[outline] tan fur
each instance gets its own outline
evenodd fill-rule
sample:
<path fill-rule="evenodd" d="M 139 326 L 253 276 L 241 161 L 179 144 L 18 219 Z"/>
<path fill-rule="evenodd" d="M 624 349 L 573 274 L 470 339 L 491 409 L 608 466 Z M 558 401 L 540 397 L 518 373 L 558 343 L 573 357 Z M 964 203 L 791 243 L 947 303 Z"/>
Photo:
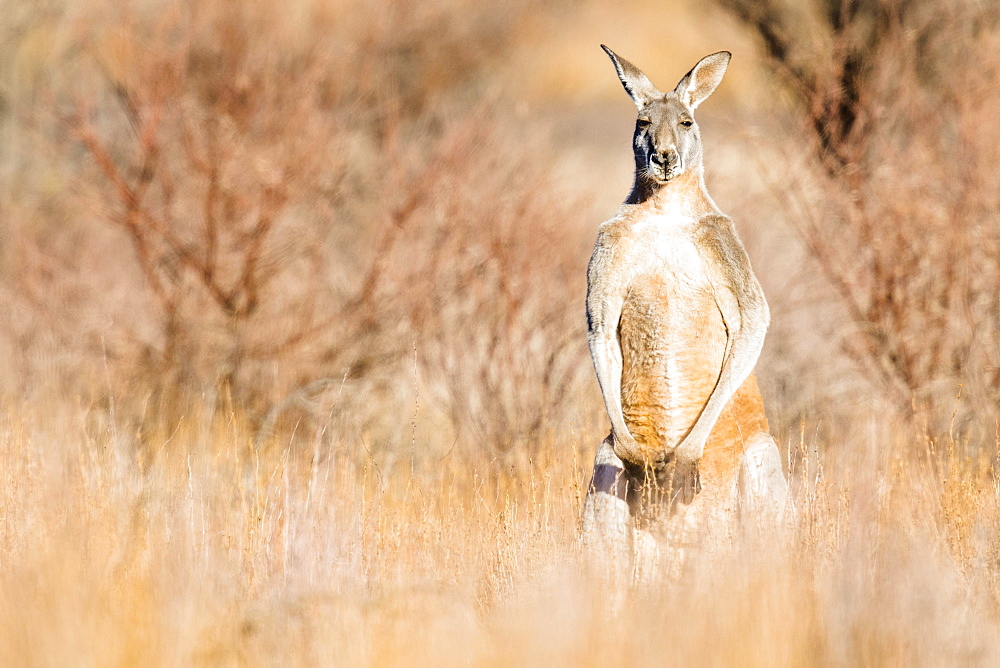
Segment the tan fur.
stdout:
<path fill-rule="evenodd" d="M 693 109 L 711 93 L 723 75 L 730 56 L 724 52 L 706 57 L 669 93 L 659 93 L 638 69 L 606 49 L 639 112 L 634 140 L 636 180 L 633 190 L 614 218 L 601 225 L 588 272 L 588 325 L 592 356 L 612 426 L 607 444 L 620 462 L 621 475 L 637 476 L 636 471 L 660 471 L 672 465 L 680 499 L 688 503 L 699 488 L 701 474 L 706 484 L 720 485 L 734 478 L 746 442 L 769 429 L 762 400 L 752 373 L 770 319 L 766 301 L 733 225 L 710 198 L 704 184 L 700 137 L 693 119 Z M 601 462 L 612 461 L 611 453 L 603 451 Z M 639 478 L 631 484 L 643 488 L 647 482 Z M 618 485 L 613 491 L 625 500 Z"/>
<path fill-rule="evenodd" d="M 750 438 L 757 434 L 769 432 L 769 425 L 764 409 L 763 399 L 759 391 L 755 376 L 751 375 L 734 395 L 717 421 L 712 431 L 699 464 L 699 469 L 704 486 L 716 481 L 721 484 L 727 484 L 737 472 L 744 449 Z"/>

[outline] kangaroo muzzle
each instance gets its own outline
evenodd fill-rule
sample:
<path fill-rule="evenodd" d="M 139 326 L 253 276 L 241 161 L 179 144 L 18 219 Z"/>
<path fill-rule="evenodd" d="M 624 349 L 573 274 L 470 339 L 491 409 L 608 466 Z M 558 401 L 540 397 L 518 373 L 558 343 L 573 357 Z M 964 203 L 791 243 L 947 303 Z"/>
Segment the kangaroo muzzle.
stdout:
<path fill-rule="evenodd" d="M 654 152 L 650 154 L 648 159 L 647 170 L 653 178 L 659 181 L 668 181 L 683 171 L 679 154 L 673 148 L 665 151 Z"/>

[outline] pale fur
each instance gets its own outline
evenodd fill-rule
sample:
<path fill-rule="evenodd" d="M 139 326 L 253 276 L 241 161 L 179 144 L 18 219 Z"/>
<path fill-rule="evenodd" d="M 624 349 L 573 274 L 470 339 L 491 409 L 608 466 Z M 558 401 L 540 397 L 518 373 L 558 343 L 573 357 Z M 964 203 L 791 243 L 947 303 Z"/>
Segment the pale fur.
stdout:
<path fill-rule="evenodd" d="M 727 52 L 710 55 L 698 63 L 669 94 L 658 91 L 639 69 L 602 46 L 612 59 L 624 87 L 635 102 L 639 113 L 633 143 L 637 171 L 632 191 L 613 219 L 601 224 L 588 271 L 587 312 L 590 350 L 611 424 L 611 433 L 599 450 L 585 512 L 585 534 L 620 535 L 624 507 L 641 505 L 635 489 L 666 484 L 669 500 L 689 503 L 700 489 L 698 466 L 714 426 L 744 381 L 753 385 L 742 394 L 758 392 L 750 374 L 759 356 L 770 319 L 767 302 L 731 220 L 720 211 L 705 187 L 701 142 L 692 112 L 718 86 L 730 58 Z M 764 433 L 774 456 L 753 460 L 778 466 L 777 475 L 784 484 L 774 440 Z M 757 393 L 753 409 L 761 412 L 754 428 L 766 433 L 766 419 Z M 744 477 L 753 475 L 754 462 L 743 461 Z M 773 469 L 760 475 L 760 479 L 774 480 Z M 754 432 L 736 436 L 747 441 Z"/>

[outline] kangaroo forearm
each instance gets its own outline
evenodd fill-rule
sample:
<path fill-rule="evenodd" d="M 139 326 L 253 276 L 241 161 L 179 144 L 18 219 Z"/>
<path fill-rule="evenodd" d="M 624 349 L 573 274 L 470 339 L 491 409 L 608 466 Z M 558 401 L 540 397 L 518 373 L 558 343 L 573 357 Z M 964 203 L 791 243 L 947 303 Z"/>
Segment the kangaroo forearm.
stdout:
<path fill-rule="evenodd" d="M 695 461 L 702 456 L 705 445 L 719 417 L 734 394 L 749 376 L 753 369 L 761 351 L 764 339 L 763 332 L 748 332 L 736 338 L 725 357 L 719 379 L 704 408 L 690 431 L 674 452 L 680 460 Z"/>
<path fill-rule="evenodd" d="M 603 397 L 606 409 L 612 425 L 612 432 L 619 438 L 623 437 L 629 433 L 625 424 L 621 398 L 621 385 L 622 363 L 621 351 L 614 339 L 606 335 L 599 334 L 591 337 L 590 342 L 590 347 L 596 373 Z"/>

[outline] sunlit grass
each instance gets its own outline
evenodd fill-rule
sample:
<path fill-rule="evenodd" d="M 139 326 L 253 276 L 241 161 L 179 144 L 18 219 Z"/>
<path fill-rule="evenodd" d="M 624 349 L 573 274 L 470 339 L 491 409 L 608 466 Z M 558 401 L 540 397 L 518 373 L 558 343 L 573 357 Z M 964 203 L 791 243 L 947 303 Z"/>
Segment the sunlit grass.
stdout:
<path fill-rule="evenodd" d="M 746 533 L 730 522 L 704 528 L 677 568 L 637 587 L 628 576 L 617 580 L 579 551 L 577 532 L 584 467 L 585 443 L 553 443 L 544 461 L 513 460 L 505 465 L 457 456 L 421 471 L 400 468 L 386 478 L 364 453 L 320 453 L 295 438 L 253 450 L 251 434 L 234 422 L 214 422 L 201 429 L 183 423 L 167 438 L 138 439 L 110 424 L 96 431 L 87 409 L 55 418 L 41 410 L 10 406 L 0 434 L 4 516 L 0 547 L 0 647 L 6 664 L 242 664 L 585 663 L 681 664 L 690 661 L 752 665 L 982 661 L 996 656 L 996 575 L 1000 498 L 988 463 L 972 465 L 948 446 L 932 460 L 874 453 L 889 437 L 903 454 L 904 430 L 881 428 L 878 443 L 858 443 L 858 465 L 812 475 L 792 485 L 797 514 L 784 532 Z"/>

